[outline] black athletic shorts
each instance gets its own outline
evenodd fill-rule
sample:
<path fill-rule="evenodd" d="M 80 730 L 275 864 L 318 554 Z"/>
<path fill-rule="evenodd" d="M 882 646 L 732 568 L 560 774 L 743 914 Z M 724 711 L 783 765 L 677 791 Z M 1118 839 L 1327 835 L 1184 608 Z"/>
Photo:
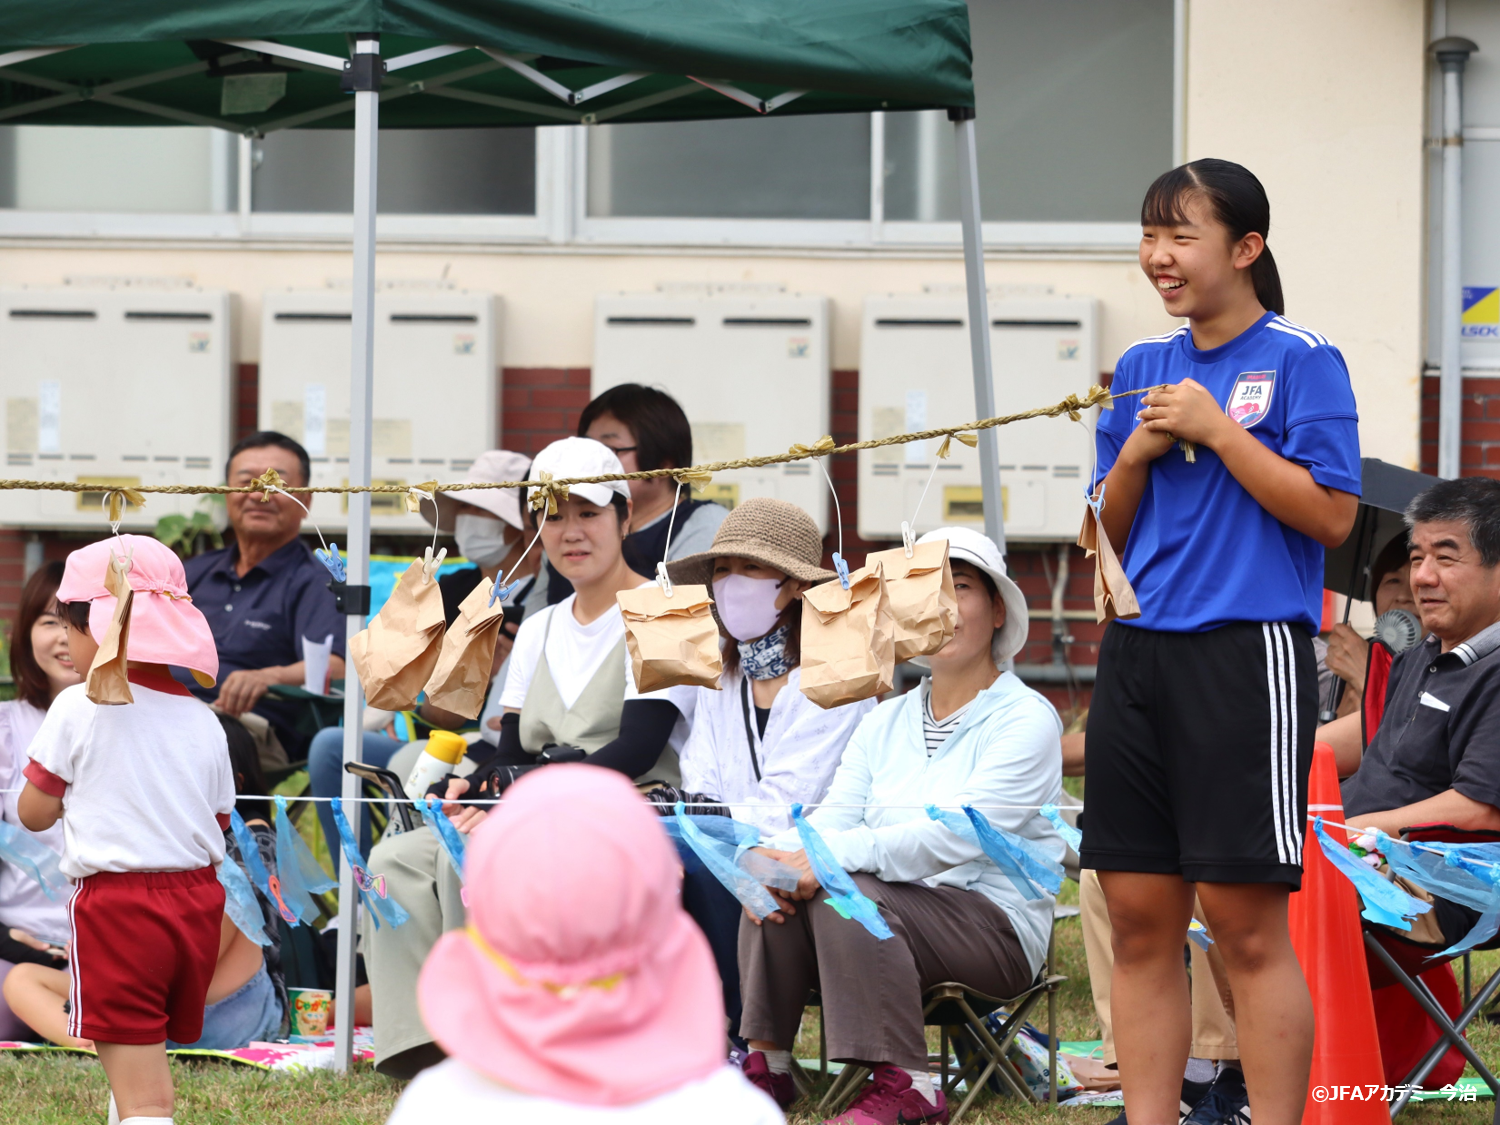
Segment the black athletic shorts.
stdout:
<path fill-rule="evenodd" d="M 1232 883 L 1283 883 L 1300 888 L 1302 850 L 1317 707 L 1317 673 L 1310 635 L 1303 627 L 1281 623 L 1237 623 L 1200 633 L 1163 632 L 1111 623 L 1103 640 L 1087 727 L 1082 866 L 1099 870 L 1181 874 L 1185 880 Z"/>

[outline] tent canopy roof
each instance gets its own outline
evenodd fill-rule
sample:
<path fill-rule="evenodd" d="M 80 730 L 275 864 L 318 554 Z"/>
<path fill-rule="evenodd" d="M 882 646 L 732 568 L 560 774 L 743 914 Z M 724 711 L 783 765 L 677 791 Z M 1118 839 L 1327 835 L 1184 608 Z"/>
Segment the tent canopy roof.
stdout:
<path fill-rule="evenodd" d="M 380 33 L 385 73 L 380 124 L 387 128 L 449 128 L 665 120 L 974 106 L 967 8 L 962 0 L 511 0 L 9 0 L 0 7 L 0 123 L 68 125 L 206 125 L 254 135 L 290 127 L 351 128 L 353 100 L 339 88 L 353 33 Z"/>

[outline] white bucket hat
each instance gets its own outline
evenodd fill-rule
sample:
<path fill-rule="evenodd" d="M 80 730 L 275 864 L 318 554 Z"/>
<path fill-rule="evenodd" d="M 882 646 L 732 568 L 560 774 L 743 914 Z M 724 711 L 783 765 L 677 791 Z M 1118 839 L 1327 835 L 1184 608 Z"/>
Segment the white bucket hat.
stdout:
<path fill-rule="evenodd" d="M 457 502 L 473 505 L 497 517 L 510 526 L 519 530 L 523 528 L 520 489 L 475 489 L 471 490 L 437 492 L 438 529 L 452 533 Z M 490 483 L 525 480 L 531 461 L 522 454 L 506 450 L 492 450 L 480 454 L 471 465 L 464 478 L 465 483 Z M 427 515 L 430 509 L 424 505 L 422 514 Z"/>
<path fill-rule="evenodd" d="M 540 481 L 544 471 L 553 479 L 559 479 L 623 473 L 624 469 L 618 457 L 610 448 L 595 440 L 581 437 L 568 437 L 551 443 L 540 452 L 532 463 L 527 480 Z M 629 484 L 623 481 L 569 485 L 569 495 L 578 497 L 601 507 L 608 505 L 615 494 L 630 500 Z"/>
<path fill-rule="evenodd" d="M 975 566 L 992 580 L 1006 607 L 1006 623 L 995 633 L 992 643 L 992 658 L 998 667 L 1016 655 L 1025 645 L 1029 631 L 1029 612 L 1025 597 L 1013 580 L 1008 577 L 1004 560 L 996 544 L 986 536 L 970 528 L 960 527 L 943 527 L 922 535 L 917 543 L 948 540 L 950 562 L 963 561 Z"/>

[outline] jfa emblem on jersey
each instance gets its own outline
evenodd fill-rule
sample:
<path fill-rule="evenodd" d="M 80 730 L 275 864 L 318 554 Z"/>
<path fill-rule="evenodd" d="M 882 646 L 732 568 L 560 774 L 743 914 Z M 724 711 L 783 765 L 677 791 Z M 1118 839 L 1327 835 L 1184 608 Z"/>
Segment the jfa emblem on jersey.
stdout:
<path fill-rule="evenodd" d="M 1225 411 L 1231 419 L 1245 428 L 1251 427 L 1264 418 L 1269 408 L 1275 381 L 1275 371 L 1242 372 L 1238 377 Z"/>

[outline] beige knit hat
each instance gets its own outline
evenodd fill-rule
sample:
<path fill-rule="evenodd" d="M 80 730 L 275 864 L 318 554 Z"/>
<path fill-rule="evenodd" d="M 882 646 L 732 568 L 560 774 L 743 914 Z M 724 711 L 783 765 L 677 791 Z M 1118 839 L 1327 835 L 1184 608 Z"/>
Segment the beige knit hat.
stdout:
<path fill-rule="evenodd" d="M 797 505 L 781 500 L 761 497 L 748 500 L 734 508 L 721 523 L 709 550 L 667 563 L 668 573 L 673 583 L 712 585 L 714 559 L 727 556 L 749 559 L 780 571 L 797 580 L 816 584 L 834 578 L 836 573 L 819 567 L 823 552 L 822 539 L 812 518 Z"/>

